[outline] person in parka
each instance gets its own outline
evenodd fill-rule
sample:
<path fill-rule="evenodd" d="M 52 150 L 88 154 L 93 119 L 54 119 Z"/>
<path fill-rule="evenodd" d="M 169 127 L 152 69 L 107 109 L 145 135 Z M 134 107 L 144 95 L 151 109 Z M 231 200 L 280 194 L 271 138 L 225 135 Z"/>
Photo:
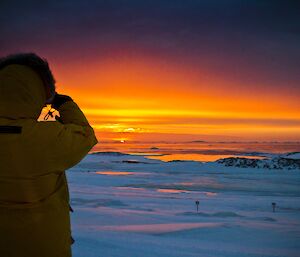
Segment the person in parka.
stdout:
<path fill-rule="evenodd" d="M 72 240 L 71 233 L 69 195 L 65 171 L 81 161 L 98 141 L 93 130 L 85 116 L 73 99 L 66 95 L 61 95 L 56 92 L 54 79 L 46 60 L 32 53 L 26 53 L 7 56 L 0 59 L 0 257 L 70 257 Z M 52 108 L 56 109 L 61 117 L 53 121 L 37 121 L 42 109 L 47 104 L 52 104 Z"/>

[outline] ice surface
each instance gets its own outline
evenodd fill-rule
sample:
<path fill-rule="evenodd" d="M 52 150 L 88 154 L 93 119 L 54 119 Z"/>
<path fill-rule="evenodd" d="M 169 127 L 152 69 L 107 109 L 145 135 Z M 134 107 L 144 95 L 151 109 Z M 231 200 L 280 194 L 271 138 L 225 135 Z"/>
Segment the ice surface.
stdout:
<path fill-rule="evenodd" d="M 299 161 L 300 157 L 300 152 L 293 152 L 295 153 L 291 153 L 284 155 L 285 158 L 292 159 L 298 159 Z"/>
<path fill-rule="evenodd" d="M 70 186 L 71 202 L 74 211 L 71 215 L 72 219 L 72 232 L 75 242 L 72 247 L 74 257 L 183 257 L 209 257 L 213 256 L 232 257 L 295 257 L 300 255 L 300 170 L 227 167 L 217 162 L 203 163 L 195 161 L 171 162 L 149 159 L 144 156 L 105 153 L 107 154 L 90 154 L 75 167 L 67 171 Z M 197 213 L 195 201 L 199 201 L 199 209 Z M 276 203 L 275 213 L 272 208 L 272 202 Z"/>

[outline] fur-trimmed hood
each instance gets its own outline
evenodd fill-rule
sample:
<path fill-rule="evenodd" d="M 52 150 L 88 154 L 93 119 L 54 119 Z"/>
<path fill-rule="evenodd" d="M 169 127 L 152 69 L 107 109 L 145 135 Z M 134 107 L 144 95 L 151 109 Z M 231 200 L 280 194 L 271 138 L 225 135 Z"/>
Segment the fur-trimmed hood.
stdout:
<path fill-rule="evenodd" d="M 0 118 L 17 119 L 30 118 L 34 119 L 38 119 L 42 109 L 45 105 L 46 99 L 46 93 L 42 79 L 38 75 L 33 69 L 24 65 L 15 64 L 8 65 L 0 70 Z"/>
<path fill-rule="evenodd" d="M 55 95 L 55 80 L 51 70 L 49 67 L 47 60 L 40 57 L 34 53 L 17 53 L 19 54 L 14 54 L 10 55 L 0 58 L 0 70 L 1 70 L 10 65 L 14 64 L 23 65 L 29 67 L 36 72 L 42 81 L 46 92 L 46 102 L 44 102 L 48 104 L 51 103 Z"/>

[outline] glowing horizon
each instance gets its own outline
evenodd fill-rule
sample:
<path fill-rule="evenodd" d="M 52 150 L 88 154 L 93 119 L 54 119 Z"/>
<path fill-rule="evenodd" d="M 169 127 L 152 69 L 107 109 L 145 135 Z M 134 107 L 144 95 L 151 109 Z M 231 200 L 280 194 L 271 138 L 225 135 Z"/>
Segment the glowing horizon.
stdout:
<path fill-rule="evenodd" d="M 258 89 L 251 97 L 249 88 L 240 89 L 237 96 L 232 89 L 239 86 L 227 80 L 210 76 L 206 73 L 207 78 L 203 79 L 197 71 L 191 71 L 189 67 L 170 64 L 166 67 L 166 59 L 161 64 L 158 59 L 154 61 L 141 58 L 138 63 L 127 60 L 114 58 L 112 62 L 109 58 L 98 63 L 83 64 L 86 68 L 82 71 L 81 65 L 72 65 L 72 71 L 68 64 L 57 69 L 58 92 L 70 94 L 83 110 L 97 134 L 100 140 L 126 141 L 140 138 L 147 141 L 147 135 L 153 134 L 156 140 L 164 139 L 165 134 L 173 135 L 176 142 L 176 134 L 191 134 L 191 140 L 195 140 L 199 134 L 199 140 L 206 140 L 210 138 L 229 140 L 280 140 L 284 141 L 300 139 L 300 109 L 297 109 L 298 102 L 294 95 L 285 95 L 280 91 L 266 93 L 264 88 Z M 206 86 L 211 84 L 215 86 Z"/>
<path fill-rule="evenodd" d="M 35 52 L 48 60 L 57 81 L 57 92 L 64 94 L 69 94 L 79 105 L 96 131 L 99 140 L 132 140 L 224 140 L 300 141 L 300 86 L 299 66 L 300 54 L 299 50 L 300 40 L 297 29 L 300 25 L 297 3 L 290 1 L 283 3 L 275 1 L 264 2 L 256 1 L 195 1 L 191 0 L 167 1 L 76 1 L 62 1 L 58 2 L 47 1 L 41 6 L 30 3 L 21 3 L 17 6 L 9 2 L 1 7 L 2 21 L 1 56 L 11 53 L 31 51 Z M 28 17 L 23 15 L 25 9 Z"/>

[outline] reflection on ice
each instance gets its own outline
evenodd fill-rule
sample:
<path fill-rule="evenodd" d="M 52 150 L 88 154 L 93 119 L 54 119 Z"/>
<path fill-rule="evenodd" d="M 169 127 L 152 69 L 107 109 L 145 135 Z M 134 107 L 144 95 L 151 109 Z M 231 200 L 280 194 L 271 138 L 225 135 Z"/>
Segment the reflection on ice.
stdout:
<path fill-rule="evenodd" d="M 132 232 L 143 233 L 158 234 L 167 233 L 185 230 L 199 228 L 205 228 L 222 226 L 224 224 L 220 223 L 205 222 L 199 223 L 179 223 L 157 224 L 149 224 L 129 225 L 107 226 L 97 226 L 93 229 L 100 230 L 117 231 Z"/>
<path fill-rule="evenodd" d="M 159 192 L 166 193 L 187 193 L 190 191 L 175 189 L 167 189 L 161 188 L 156 190 Z"/>
<path fill-rule="evenodd" d="M 122 190 L 140 190 L 138 191 L 142 190 L 145 190 L 145 188 L 137 187 L 133 187 L 123 186 L 121 187 L 114 187 L 115 189 Z"/>
<path fill-rule="evenodd" d="M 205 195 L 208 196 L 215 196 L 218 194 L 214 192 L 205 192 Z"/>
<path fill-rule="evenodd" d="M 225 158 L 234 157 L 238 157 L 252 159 L 265 159 L 265 157 L 259 156 L 246 156 L 242 155 L 216 154 L 213 155 L 209 154 L 196 154 L 184 153 L 180 153 L 179 154 L 175 154 L 155 155 L 148 155 L 147 158 L 151 159 L 155 159 L 163 161 L 185 160 L 195 161 L 210 162 Z"/>
<path fill-rule="evenodd" d="M 131 172 L 119 171 L 99 171 L 94 173 L 104 175 L 119 176 L 124 176 L 131 175 L 135 174 L 135 172 Z"/>

